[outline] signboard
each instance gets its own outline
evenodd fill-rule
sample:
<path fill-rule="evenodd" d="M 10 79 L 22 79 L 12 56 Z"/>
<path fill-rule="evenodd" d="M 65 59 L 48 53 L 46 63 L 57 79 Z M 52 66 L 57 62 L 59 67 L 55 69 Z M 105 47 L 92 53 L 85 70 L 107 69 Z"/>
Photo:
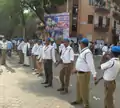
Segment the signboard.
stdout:
<path fill-rule="evenodd" d="M 69 13 L 62 13 L 58 14 L 48 14 L 43 17 L 45 17 L 45 21 L 46 31 L 50 33 L 51 37 L 55 38 L 55 39 L 60 37 L 64 38 L 68 38 L 69 36 L 69 24 L 70 18 L 69 17 Z"/>

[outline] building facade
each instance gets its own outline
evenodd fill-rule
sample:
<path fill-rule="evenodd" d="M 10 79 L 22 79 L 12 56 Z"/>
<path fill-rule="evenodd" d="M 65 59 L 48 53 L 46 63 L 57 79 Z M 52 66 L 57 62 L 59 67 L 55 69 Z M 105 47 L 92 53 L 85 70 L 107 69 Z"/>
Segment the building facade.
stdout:
<path fill-rule="evenodd" d="M 58 10 L 58 12 L 63 12 L 67 11 L 67 7 L 68 8 L 70 15 L 70 36 L 73 37 L 79 36 L 81 33 L 81 36 L 87 37 L 90 41 L 94 41 L 108 43 L 117 43 L 115 42 L 120 39 L 118 39 L 118 34 L 120 34 L 120 28 L 119 24 L 120 24 L 119 18 L 120 20 L 120 16 L 117 11 L 118 9 L 119 11 L 118 7 L 116 11 L 116 4 L 113 3 L 112 0 L 67 0 L 69 1 L 68 4 L 66 3 L 63 5 L 57 8 Z M 116 41 L 114 41 L 115 39 Z"/>
<path fill-rule="evenodd" d="M 113 20 L 111 16 L 112 16 L 110 5 L 111 5 L 111 2 L 108 3 L 108 0 L 99 0 L 101 1 L 97 0 L 78 0 L 78 6 L 79 4 L 78 13 L 78 24 L 77 33 L 79 34 L 83 34 L 83 36 L 87 37 L 89 40 L 94 41 L 100 42 L 104 41 L 106 43 L 112 43 L 112 20 Z"/>

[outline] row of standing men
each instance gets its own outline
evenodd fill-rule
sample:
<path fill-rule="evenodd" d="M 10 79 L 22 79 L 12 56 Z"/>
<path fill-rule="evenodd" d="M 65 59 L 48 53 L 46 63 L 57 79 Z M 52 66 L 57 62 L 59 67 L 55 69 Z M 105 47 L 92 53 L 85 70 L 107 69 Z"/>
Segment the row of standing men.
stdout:
<path fill-rule="evenodd" d="M 23 54 L 24 56 L 24 65 L 27 66 L 29 65 L 28 60 L 29 62 L 29 55 L 32 59 L 32 63 L 33 61 L 34 67 L 32 68 L 36 69 L 36 65 L 34 64 L 37 64 L 38 72 L 41 76 L 42 65 L 38 65 L 43 63 L 45 75 L 45 82 L 42 83 L 43 85 L 44 83 L 46 88 L 51 87 L 52 87 L 53 73 L 52 67 L 53 61 L 56 66 L 61 63 L 62 64 L 62 68 L 60 72 L 60 79 L 61 85 L 60 89 L 56 90 L 61 92 L 61 94 L 67 94 L 70 80 L 71 73 L 77 73 L 77 99 L 76 101 L 71 103 L 73 105 L 79 104 L 83 104 L 84 108 L 89 108 L 89 89 L 90 77 L 90 73 L 92 73 L 94 81 L 96 81 L 97 78 L 96 77 L 97 74 L 94 63 L 93 55 L 89 48 L 88 47 L 89 43 L 88 39 L 84 38 L 81 40 L 80 41 L 81 52 L 80 53 L 74 67 L 74 52 L 72 48 L 69 44 L 69 39 L 64 39 L 64 44 L 61 44 L 58 53 L 59 51 L 60 56 L 60 60 L 57 62 L 55 54 L 55 49 L 54 45 L 51 44 L 51 39 L 50 38 L 46 39 L 45 45 L 42 45 L 42 41 L 39 41 L 37 45 L 37 43 L 34 43 L 34 45 L 29 52 L 30 47 L 30 43 L 26 41 L 25 40 L 25 44 L 23 41 L 19 44 L 18 49 L 20 53 L 20 63 L 23 62 Z M 103 77 L 105 85 L 105 101 L 104 108 L 114 108 L 113 99 L 113 94 L 115 90 L 116 86 L 116 84 L 115 80 L 118 74 L 120 68 L 120 64 L 118 56 L 120 55 L 120 47 L 118 46 L 113 46 L 111 49 L 111 58 L 107 61 L 101 64 L 101 69 L 104 70 L 104 74 Z"/>

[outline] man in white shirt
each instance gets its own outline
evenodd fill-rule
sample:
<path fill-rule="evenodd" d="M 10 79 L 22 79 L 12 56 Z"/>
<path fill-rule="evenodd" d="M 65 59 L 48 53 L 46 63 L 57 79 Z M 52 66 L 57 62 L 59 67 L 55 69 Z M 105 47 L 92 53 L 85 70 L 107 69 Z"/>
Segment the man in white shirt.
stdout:
<path fill-rule="evenodd" d="M 46 81 L 43 83 L 41 84 L 49 84 L 44 87 L 48 88 L 46 87 L 51 87 L 52 86 L 53 74 L 52 64 L 53 62 L 56 63 L 55 53 L 55 49 L 54 48 L 51 44 L 51 39 L 49 38 L 46 39 L 46 44 L 43 48 L 43 53 L 44 67 Z"/>
<path fill-rule="evenodd" d="M 6 60 L 7 48 L 7 43 L 6 39 L 3 39 L 2 44 L 2 58 L 1 65 L 6 65 Z"/>
<path fill-rule="evenodd" d="M 24 55 L 22 51 L 25 43 L 23 39 L 19 41 L 21 42 L 20 43 L 17 48 L 17 49 L 19 53 L 19 57 L 20 61 L 19 59 L 19 64 L 23 64 L 24 62 Z"/>
<path fill-rule="evenodd" d="M 71 103 L 73 105 L 79 104 L 83 104 L 84 108 L 89 108 L 89 86 L 90 78 L 90 74 L 91 72 L 94 78 L 95 81 L 96 79 L 96 72 L 93 58 L 93 54 L 92 53 L 88 47 L 89 42 L 87 38 L 83 38 L 80 42 L 81 48 L 82 49 L 80 54 L 76 62 L 76 65 L 74 70 L 73 71 L 73 72 L 77 72 L 77 99 L 76 101 Z"/>
<path fill-rule="evenodd" d="M 62 51 L 65 47 L 63 43 L 62 41 L 59 47 L 59 53 L 61 54 Z"/>
<path fill-rule="evenodd" d="M 104 81 L 105 93 L 104 108 L 114 108 L 113 95 L 116 88 L 116 83 L 115 81 L 119 71 L 120 71 L 120 63 L 119 59 L 120 51 L 120 46 L 113 46 L 111 49 L 111 59 L 108 61 L 102 64 L 101 65 L 101 69 L 104 70 L 104 74 L 103 77 Z"/>
<path fill-rule="evenodd" d="M 33 66 L 32 70 L 36 70 L 36 55 L 37 57 L 36 53 L 38 48 L 38 45 L 37 40 L 35 40 L 34 45 L 32 49 L 32 56 L 33 62 Z"/>
<path fill-rule="evenodd" d="M 39 40 L 38 43 L 38 48 L 36 52 L 37 57 L 36 58 L 36 63 L 38 75 L 38 77 L 43 75 L 43 72 L 42 74 L 43 70 L 43 65 L 42 58 L 43 54 L 42 56 L 43 52 L 43 49 L 42 40 Z"/>
<path fill-rule="evenodd" d="M 108 52 L 108 48 L 107 44 L 105 44 L 102 49 L 103 55 L 107 52 Z"/>
<path fill-rule="evenodd" d="M 24 46 L 22 50 L 23 50 L 24 58 L 24 65 L 23 66 L 29 67 L 30 65 L 30 58 L 29 60 L 30 53 L 29 55 L 30 48 L 30 44 L 28 39 L 26 39 L 25 42 Z"/>
<path fill-rule="evenodd" d="M 65 47 L 63 50 L 62 48 L 61 59 L 63 67 L 61 71 L 60 72 L 60 78 L 61 84 L 61 88 L 56 91 L 61 91 L 62 94 L 64 94 L 68 93 L 68 89 L 70 80 L 71 72 L 73 66 L 74 58 L 74 52 L 72 48 L 73 47 L 70 47 L 69 43 L 69 39 L 65 38 L 67 39 L 64 39 L 64 43 Z"/>

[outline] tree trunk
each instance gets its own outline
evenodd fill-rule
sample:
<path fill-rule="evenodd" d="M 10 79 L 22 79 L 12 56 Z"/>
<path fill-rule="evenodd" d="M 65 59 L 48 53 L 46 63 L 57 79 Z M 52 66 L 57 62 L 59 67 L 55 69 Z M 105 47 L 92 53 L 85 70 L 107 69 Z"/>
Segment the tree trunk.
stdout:
<path fill-rule="evenodd" d="M 23 39 L 26 39 L 26 27 L 25 29 L 26 24 L 24 15 L 23 10 L 21 7 L 21 18 L 22 30 Z"/>
<path fill-rule="evenodd" d="M 22 31 L 23 39 L 26 39 L 26 29 L 23 25 Z"/>

